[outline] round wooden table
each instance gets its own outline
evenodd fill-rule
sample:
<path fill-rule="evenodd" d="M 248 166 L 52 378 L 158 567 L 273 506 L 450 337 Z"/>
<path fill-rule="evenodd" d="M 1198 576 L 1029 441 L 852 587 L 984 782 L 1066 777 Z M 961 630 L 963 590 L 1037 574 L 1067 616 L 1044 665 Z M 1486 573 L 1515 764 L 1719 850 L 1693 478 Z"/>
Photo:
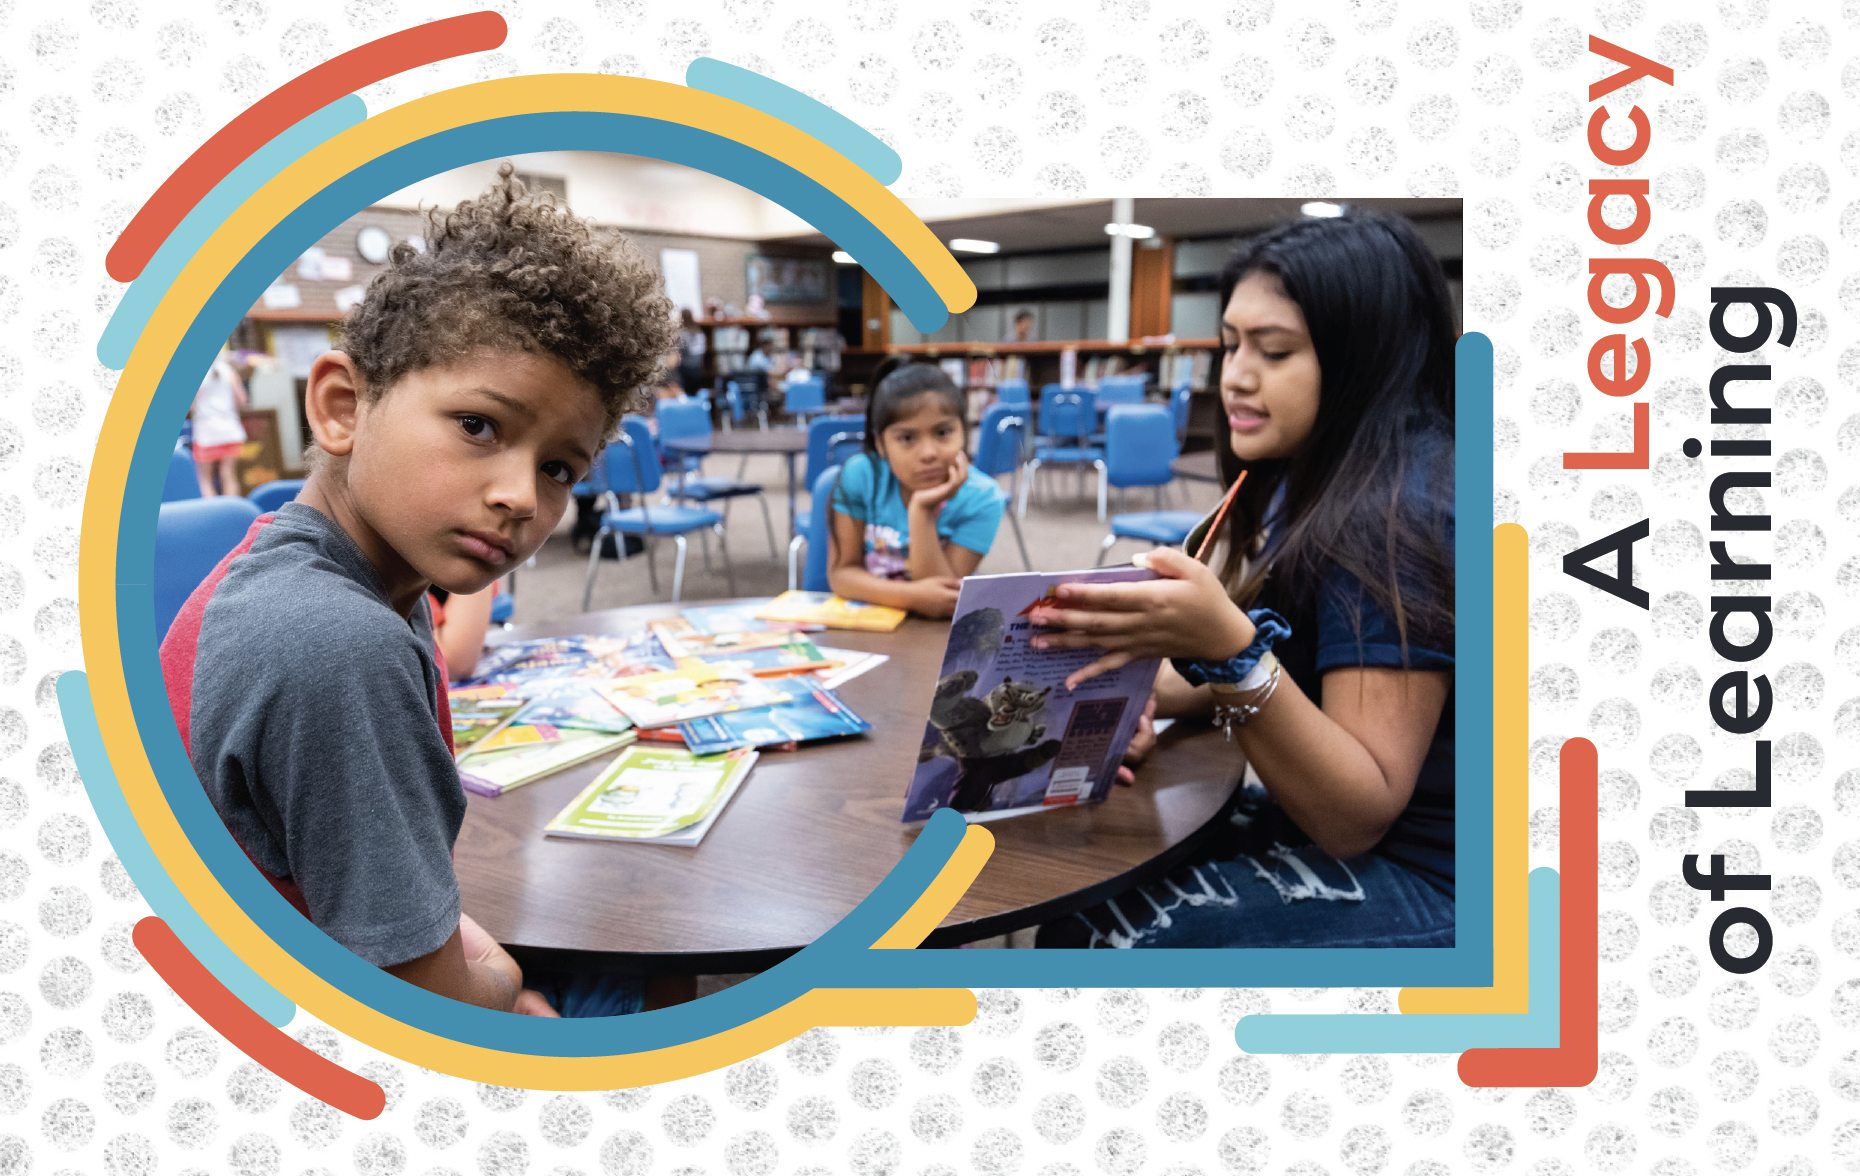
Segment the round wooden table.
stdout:
<path fill-rule="evenodd" d="M 738 455 L 761 454 L 778 454 L 786 461 L 790 539 L 796 535 L 796 457 L 806 453 L 808 446 L 808 434 L 806 430 L 794 428 L 742 429 L 729 432 L 665 439 L 661 443 L 666 449 L 696 456 L 731 454 Z"/>
<path fill-rule="evenodd" d="M 651 972 L 730 973 L 764 970 L 825 932 L 863 900 L 902 856 L 922 828 L 901 818 L 948 632 L 948 624 L 912 618 L 891 634 L 830 630 L 813 635 L 819 644 L 889 654 L 890 660 L 843 685 L 837 693 L 875 728 L 864 736 L 805 745 L 794 751 L 766 750 L 700 846 L 692 848 L 545 838 L 540 830 L 607 764 L 604 758 L 494 798 L 472 794 L 454 858 L 464 910 L 527 961 L 550 967 L 614 967 Z M 996 849 L 979 877 L 925 946 L 952 946 L 1061 918 L 1173 867 L 1188 856 L 1240 782 L 1240 758 L 1214 727 L 1191 721 L 1166 730 L 1132 787 L 1114 786 L 1108 801 L 988 822 Z M 632 631 L 678 607 L 662 604 L 605 611 L 506 630 L 513 639 Z"/>

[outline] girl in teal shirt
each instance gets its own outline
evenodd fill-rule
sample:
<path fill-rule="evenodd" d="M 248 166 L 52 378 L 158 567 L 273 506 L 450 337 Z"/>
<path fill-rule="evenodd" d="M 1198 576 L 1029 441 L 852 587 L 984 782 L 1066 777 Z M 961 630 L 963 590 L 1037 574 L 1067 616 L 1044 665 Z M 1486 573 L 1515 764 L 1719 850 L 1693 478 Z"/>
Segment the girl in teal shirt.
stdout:
<path fill-rule="evenodd" d="M 1005 495 L 991 478 L 968 465 L 964 395 L 938 366 L 907 363 L 879 380 L 868 407 L 863 452 L 847 461 L 833 489 L 829 581 L 834 592 L 847 599 L 905 608 L 932 617 L 949 617 L 954 611 L 961 578 L 973 573 L 991 546 L 1004 509 Z"/>

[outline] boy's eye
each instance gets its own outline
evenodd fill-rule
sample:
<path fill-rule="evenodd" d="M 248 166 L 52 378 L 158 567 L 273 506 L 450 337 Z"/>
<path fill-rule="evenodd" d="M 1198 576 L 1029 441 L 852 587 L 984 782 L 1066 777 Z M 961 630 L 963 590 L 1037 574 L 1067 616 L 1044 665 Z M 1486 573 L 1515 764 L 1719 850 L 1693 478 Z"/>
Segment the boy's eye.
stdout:
<path fill-rule="evenodd" d="M 565 485 L 572 485 L 578 480 L 575 476 L 574 471 L 565 463 L 557 461 L 545 463 L 542 469 L 543 474 L 552 480 Z"/>
<path fill-rule="evenodd" d="M 466 415 L 458 418 L 462 429 L 467 435 L 476 439 L 489 439 L 495 429 L 489 418 L 473 415 Z"/>

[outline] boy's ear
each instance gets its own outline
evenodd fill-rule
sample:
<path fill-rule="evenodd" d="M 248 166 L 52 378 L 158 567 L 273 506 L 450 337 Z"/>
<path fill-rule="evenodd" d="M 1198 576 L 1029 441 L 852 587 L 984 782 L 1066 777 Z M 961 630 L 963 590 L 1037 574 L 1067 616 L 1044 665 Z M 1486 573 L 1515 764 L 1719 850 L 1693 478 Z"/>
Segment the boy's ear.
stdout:
<path fill-rule="evenodd" d="M 347 457 L 353 446 L 362 399 L 361 388 L 363 381 L 351 357 L 340 351 L 328 351 L 313 362 L 305 393 L 305 413 L 319 448 L 332 456 Z"/>

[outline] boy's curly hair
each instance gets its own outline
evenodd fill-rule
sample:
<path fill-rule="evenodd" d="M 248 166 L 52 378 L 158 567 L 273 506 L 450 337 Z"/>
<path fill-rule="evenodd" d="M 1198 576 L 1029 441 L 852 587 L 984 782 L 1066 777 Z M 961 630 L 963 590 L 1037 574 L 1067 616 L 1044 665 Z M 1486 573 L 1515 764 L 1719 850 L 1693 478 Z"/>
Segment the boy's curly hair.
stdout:
<path fill-rule="evenodd" d="M 424 254 L 404 241 L 393 248 L 388 269 L 377 275 L 342 327 L 343 345 L 368 385 L 363 395 L 375 399 L 407 373 L 459 360 L 480 347 L 554 355 L 599 391 L 606 409 L 605 434 L 640 401 L 640 389 L 652 381 L 675 342 L 677 327 L 659 274 L 623 234 L 607 236 L 556 203 L 553 193 L 529 194 L 507 160 L 498 167 L 498 183 L 451 211 L 429 210 Z"/>

